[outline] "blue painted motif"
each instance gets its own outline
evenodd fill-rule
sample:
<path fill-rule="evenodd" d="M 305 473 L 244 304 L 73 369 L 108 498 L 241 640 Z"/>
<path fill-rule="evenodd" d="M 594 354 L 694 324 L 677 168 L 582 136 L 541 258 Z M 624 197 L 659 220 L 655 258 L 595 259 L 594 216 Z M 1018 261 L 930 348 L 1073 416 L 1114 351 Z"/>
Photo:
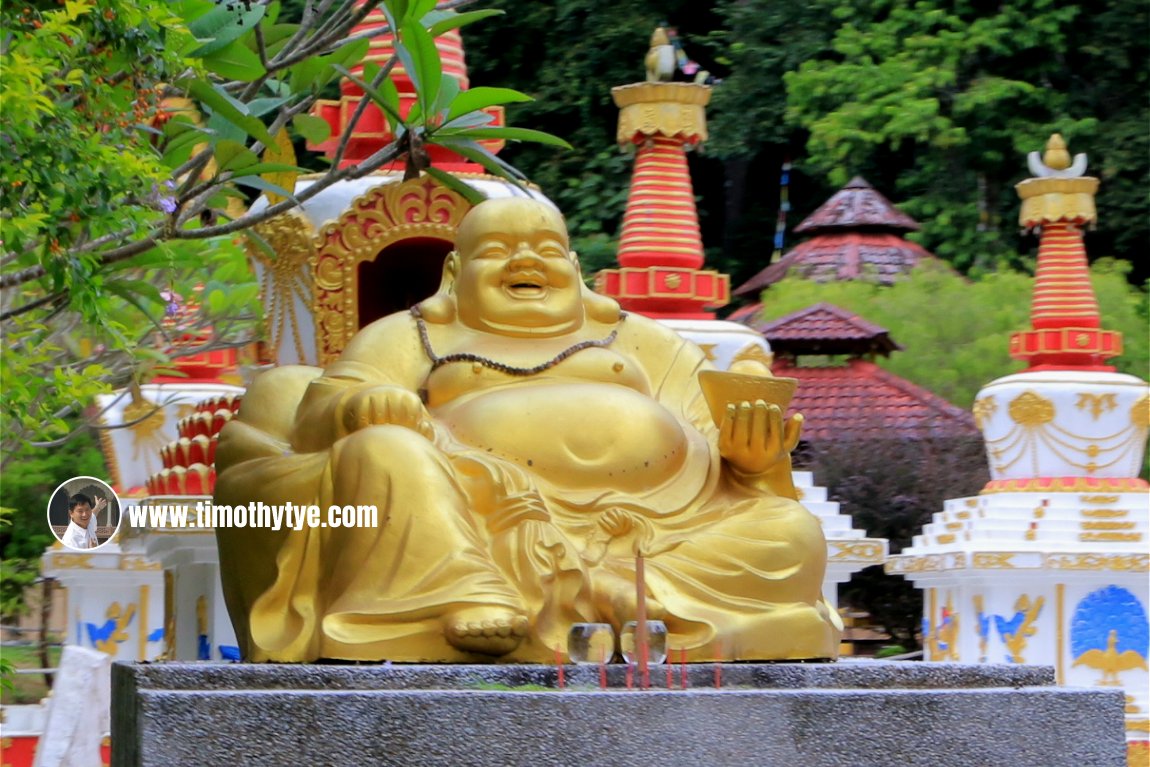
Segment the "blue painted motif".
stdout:
<path fill-rule="evenodd" d="M 211 649 L 208 635 L 204 634 L 200 634 L 198 637 L 197 652 L 197 660 L 211 660 Z"/>
<path fill-rule="evenodd" d="M 1006 619 L 1004 616 L 998 615 L 993 616 L 998 633 L 1003 642 L 1007 642 L 1007 638 L 1016 635 L 1025 619 L 1025 612 L 1020 610 L 1015 613 L 1010 619 Z M 1018 662 L 1014 655 L 1007 651 L 1007 661 L 1013 663 Z"/>
<path fill-rule="evenodd" d="M 115 629 L 116 623 L 115 619 L 110 619 L 100 626 L 90 622 L 85 624 L 91 644 L 96 647 L 98 642 L 105 642 L 110 639 Z"/>
<path fill-rule="evenodd" d="M 240 661 L 241 659 L 240 651 L 238 646 L 232 646 L 220 645 L 218 647 L 220 654 L 222 660 L 235 661 Z"/>
<path fill-rule="evenodd" d="M 147 636 L 147 642 L 156 642 L 163 641 L 165 632 L 163 627 L 161 627 L 156 629 Z"/>
<path fill-rule="evenodd" d="M 1145 608 L 1133 593 L 1118 586 L 1112 585 L 1090 593 L 1079 602 L 1073 614 L 1070 631 L 1070 642 L 1071 656 L 1077 658 L 1091 650 L 1106 651 L 1110 632 L 1116 632 L 1117 641 L 1115 649 L 1118 654 L 1133 651 L 1145 660 L 1150 652 L 1150 625 Z"/>

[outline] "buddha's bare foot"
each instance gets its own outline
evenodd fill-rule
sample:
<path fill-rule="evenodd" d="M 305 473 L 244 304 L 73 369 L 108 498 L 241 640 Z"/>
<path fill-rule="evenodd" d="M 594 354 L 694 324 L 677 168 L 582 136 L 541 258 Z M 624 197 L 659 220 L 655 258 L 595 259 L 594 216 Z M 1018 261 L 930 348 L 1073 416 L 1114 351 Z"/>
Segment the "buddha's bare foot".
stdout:
<path fill-rule="evenodd" d="M 637 597 L 635 583 L 612 572 L 603 571 L 593 574 L 593 584 L 595 605 L 604 618 L 619 628 L 625 623 L 637 619 Z M 646 601 L 647 619 L 660 620 L 665 616 L 666 610 L 662 603 L 648 594 Z"/>
<path fill-rule="evenodd" d="M 505 607 L 487 606 L 475 606 L 457 610 L 445 617 L 444 622 L 448 642 L 459 650 L 494 656 L 500 656 L 515 650 L 527 633 L 528 619 L 519 612 Z"/>

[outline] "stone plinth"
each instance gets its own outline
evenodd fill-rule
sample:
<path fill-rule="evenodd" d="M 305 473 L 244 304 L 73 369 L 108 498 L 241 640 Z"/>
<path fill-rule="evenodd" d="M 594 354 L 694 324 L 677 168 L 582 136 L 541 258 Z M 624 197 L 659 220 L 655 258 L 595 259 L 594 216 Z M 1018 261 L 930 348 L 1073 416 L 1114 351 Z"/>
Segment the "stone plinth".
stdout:
<path fill-rule="evenodd" d="M 873 765 L 1005 764 L 1080 767 L 1121 767 L 1126 764 L 1121 692 L 1057 687 L 1050 667 L 866 662 L 832 664 L 736 664 L 687 666 L 687 690 L 681 689 L 680 666 L 673 667 L 670 690 L 665 666 L 652 667 L 650 692 L 627 691 L 624 666 L 607 667 L 609 691 L 599 692 L 599 667 L 565 667 L 567 689 L 557 690 L 557 668 L 540 666 L 430 666 L 270 665 L 197 663 L 118 664 L 113 668 L 112 765 L 230 764 L 421 765 L 745 765 L 864 766 Z"/>

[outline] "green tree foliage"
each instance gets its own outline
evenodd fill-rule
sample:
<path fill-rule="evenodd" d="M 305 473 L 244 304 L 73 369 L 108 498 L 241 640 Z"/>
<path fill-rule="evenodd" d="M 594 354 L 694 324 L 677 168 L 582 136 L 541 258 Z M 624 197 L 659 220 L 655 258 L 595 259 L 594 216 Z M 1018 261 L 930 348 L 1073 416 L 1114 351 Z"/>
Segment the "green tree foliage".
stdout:
<path fill-rule="evenodd" d="M 922 222 L 921 243 L 965 272 L 986 270 L 1015 259 L 1017 202 L 1011 186 L 1028 175 L 1022 160 L 1027 152 L 1041 149 L 1051 133 L 1062 132 L 1074 150 L 1089 152 L 1095 172 L 1112 188 L 1101 202 L 1105 220 L 1098 255 L 1124 255 L 1150 233 L 1144 213 L 1148 175 L 1146 37 L 1129 31 L 1147 26 L 1146 6 L 1123 2 L 1099 11 L 1090 3 L 1052 3 L 1042 0 L 988 5 L 967 0 L 894 0 L 867 4 L 828 2 L 827 9 L 840 24 L 826 53 L 785 76 L 790 117 L 810 132 L 805 163 L 839 185 L 861 170 L 883 189 L 895 190 L 904 210 Z"/>
<path fill-rule="evenodd" d="M 0 194 L 4 228 L 0 270 L 5 461 L 25 439 L 58 445 L 75 431 L 67 416 L 80 412 L 96 394 L 167 365 L 175 334 L 204 341 L 178 351 L 185 354 L 246 342 L 255 330 L 258 290 L 247 268 L 238 234 L 309 199 L 338 181 L 358 178 L 403 157 L 411 175 L 424 171 L 451 184 L 427 159 L 426 145 L 440 143 L 517 182 L 523 176 L 476 144 L 477 138 L 564 143 L 540 132 L 491 126 L 482 108 L 529 99 L 508 89 L 477 89 L 464 93 L 443 73 L 433 36 L 491 15 L 490 11 L 437 10 L 435 0 L 389 0 L 384 6 L 390 28 L 398 34 L 397 55 L 418 87 L 417 107 L 400 116 L 394 85 L 386 78 L 395 61 L 367 67 L 371 97 L 390 117 L 397 140 L 357 164 L 342 163 L 342 142 L 330 168 L 298 195 L 279 186 L 302 170 L 280 152 L 284 140 L 319 142 L 329 138 L 330 126 L 308 113 L 320 94 L 366 54 L 369 32 L 350 39 L 349 31 L 380 3 L 304 1 L 298 24 L 279 21 L 279 2 L 190 0 L 69 0 L 6 5 L 0 11 L 5 37 L 0 46 L 0 82 L 5 94 Z M 185 308 L 194 300 L 203 310 L 193 327 L 162 322 L 177 295 Z M 245 201 L 264 191 L 277 197 L 259 212 L 245 211 Z"/>
<path fill-rule="evenodd" d="M 770 321 L 822 301 L 837 305 L 887 329 L 902 349 L 877 364 L 964 408 L 970 408 L 978 391 L 992 380 L 1023 369 L 1023 364 L 1010 358 L 1008 351 L 1010 334 L 1029 328 L 1030 301 L 1034 281 L 1031 275 L 1008 270 L 989 273 L 974 281 L 938 266 L 926 264 L 888 288 L 864 281 L 818 283 L 790 276 L 763 292 L 764 317 Z M 1103 327 L 1124 332 L 1124 355 L 1110 362 L 1119 370 L 1145 378 L 1150 362 L 1146 331 L 1148 314 L 1146 291 L 1131 287 L 1125 278 L 1130 264 L 1106 258 L 1092 265 L 1091 276 L 1099 301 Z"/>

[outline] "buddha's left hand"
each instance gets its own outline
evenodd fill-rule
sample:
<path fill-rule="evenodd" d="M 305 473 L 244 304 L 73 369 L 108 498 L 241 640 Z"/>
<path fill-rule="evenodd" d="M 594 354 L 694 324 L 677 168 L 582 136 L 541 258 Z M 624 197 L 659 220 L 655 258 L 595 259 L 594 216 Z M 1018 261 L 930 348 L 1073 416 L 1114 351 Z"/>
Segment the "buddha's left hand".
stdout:
<path fill-rule="evenodd" d="M 721 455 L 740 472 L 747 475 L 763 475 L 786 459 L 797 445 L 801 431 L 802 415 L 796 415 L 784 423 L 782 411 L 778 406 L 758 400 L 754 402 L 743 401 L 739 405 L 729 404 L 721 424 L 718 447 Z"/>

